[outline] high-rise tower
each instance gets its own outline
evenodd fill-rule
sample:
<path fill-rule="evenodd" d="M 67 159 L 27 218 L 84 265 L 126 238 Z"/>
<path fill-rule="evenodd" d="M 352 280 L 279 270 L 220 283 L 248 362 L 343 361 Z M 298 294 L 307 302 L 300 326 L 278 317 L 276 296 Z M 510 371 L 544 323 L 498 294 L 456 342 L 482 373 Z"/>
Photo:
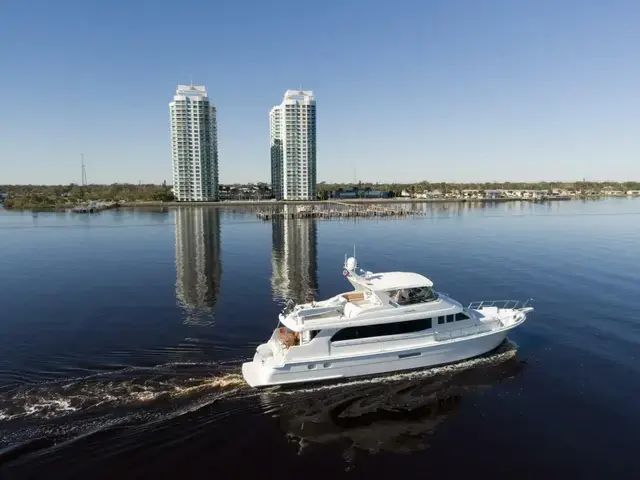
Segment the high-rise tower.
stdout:
<path fill-rule="evenodd" d="M 174 195 L 177 201 L 213 201 L 218 200 L 218 158 L 216 112 L 215 106 L 211 105 L 204 86 L 196 86 L 178 85 L 173 101 L 169 104 L 171 124 L 171 139 Z"/>
<path fill-rule="evenodd" d="M 294 90 L 286 90 L 282 104 L 273 107 L 270 112 L 271 164 L 271 173 L 272 189 L 276 199 L 289 200 L 316 200 L 316 103 L 312 91 Z"/>

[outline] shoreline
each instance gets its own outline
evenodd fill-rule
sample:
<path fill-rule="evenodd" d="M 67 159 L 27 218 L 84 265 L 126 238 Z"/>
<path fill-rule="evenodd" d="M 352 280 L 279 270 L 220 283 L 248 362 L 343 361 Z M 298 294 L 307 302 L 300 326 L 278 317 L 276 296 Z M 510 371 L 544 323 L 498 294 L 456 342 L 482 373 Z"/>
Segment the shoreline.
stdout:
<path fill-rule="evenodd" d="M 596 200 L 598 199 L 609 198 L 604 196 L 593 197 L 570 197 L 539 199 L 506 198 L 486 199 L 413 199 L 406 198 L 374 199 L 351 199 L 329 200 L 295 200 L 284 201 L 262 200 L 232 200 L 212 202 L 202 201 L 204 202 L 161 202 L 157 201 L 141 202 L 124 202 L 120 204 L 120 208 L 152 207 L 191 207 L 206 206 L 215 207 L 238 206 L 261 206 L 304 205 L 315 206 L 342 204 L 365 205 L 385 204 L 452 203 L 501 203 L 519 201 L 535 203 L 591 199 Z"/>
<path fill-rule="evenodd" d="M 639 198 L 635 196 L 589 195 L 591 196 L 569 196 L 538 199 L 528 198 L 475 198 L 471 199 L 457 198 L 436 199 L 416 198 L 381 198 L 363 199 L 299 200 L 276 201 L 272 200 L 232 200 L 196 202 L 156 201 L 123 202 L 105 209 L 113 209 L 124 208 L 128 209 L 143 208 L 174 207 L 199 207 L 203 206 L 220 208 L 241 206 L 246 207 L 278 207 L 286 205 L 313 206 L 338 205 L 373 205 L 396 204 L 425 204 L 462 203 L 498 203 L 519 202 L 540 203 L 582 200 L 601 200 L 609 198 Z M 64 212 L 71 211 L 76 205 L 53 206 L 44 206 L 40 207 L 33 205 L 23 208 L 5 208 L 0 201 L 0 207 L 8 211 L 55 212 Z"/>

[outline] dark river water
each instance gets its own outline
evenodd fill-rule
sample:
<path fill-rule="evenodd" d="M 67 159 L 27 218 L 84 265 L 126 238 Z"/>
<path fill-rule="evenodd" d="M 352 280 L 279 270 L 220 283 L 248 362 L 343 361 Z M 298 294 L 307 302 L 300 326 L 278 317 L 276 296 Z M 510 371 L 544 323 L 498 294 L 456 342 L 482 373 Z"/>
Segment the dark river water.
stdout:
<path fill-rule="evenodd" d="M 423 215 L 409 219 L 258 221 L 253 210 L 200 207 L 172 209 L 108 211 L 93 215 L 0 212 L 0 479 L 119 478 L 372 478 L 401 474 L 408 478 L 640 478 L 637 450 L 640 442 L 640 199 L 615 199 L 585 202 L 418 205 Z M 239 367 L 272 332 L 285 299 L 324 298 L 350 288 L 341 271 L 345 253 L 352 253 L 354 244 L 360 265 L 371 271 L 400 270 L 422 272 L 461 303 L 485 299 L 532 299 L 536 309 L 496 352 L 457 365 L 315 387 L 254 390 L 244 384 Z"/>

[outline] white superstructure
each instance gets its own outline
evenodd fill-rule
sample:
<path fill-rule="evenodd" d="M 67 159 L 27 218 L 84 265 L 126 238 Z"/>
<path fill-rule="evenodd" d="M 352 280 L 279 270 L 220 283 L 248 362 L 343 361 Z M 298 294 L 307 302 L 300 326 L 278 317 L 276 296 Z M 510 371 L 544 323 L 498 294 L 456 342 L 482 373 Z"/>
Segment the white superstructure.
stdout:
<path fill-rule="evenodd" d="M 171 139 L 173 179 L 173 189 L 176 201 L 218 201 L 218 162 L 216 108 L 210 103 L 205 86 L 178 85 L 173 101 L 169 105 L 171 125 Z"/>
<path fill-rule="evenodd" d="M 316 102 L 312 91 L 304 90 L 286 90 L 282 104 L 272 107 L 270 114 L 270 142 L 272 190 L 276 199 L 283 200 L 316 200 Z"/>
<path fill-rule="evenodd" d="M 243 375 L 248 384 L 255 387 L 336 379 L 427 367 L 460 361 L 489 352 L 502 343 L 509 330 L 523 323 L 527 314 L 534 309 L 526 304 L 519 307 L 517 301 L 474 302 L 466 308 L 445 294 L 435 291 L 429 279 L 417 273 L 401 272 L 373 273 L 359 270 L 355 258 L 349 258 L 344 265 L 344 274 L 356 290 L 337 295 L 327 300 L 297 305 L 288 304 L 279 317 L 281 326 L 275 329 L 268 342 L 258 346 L 252 362 L 243 363 Z"/>

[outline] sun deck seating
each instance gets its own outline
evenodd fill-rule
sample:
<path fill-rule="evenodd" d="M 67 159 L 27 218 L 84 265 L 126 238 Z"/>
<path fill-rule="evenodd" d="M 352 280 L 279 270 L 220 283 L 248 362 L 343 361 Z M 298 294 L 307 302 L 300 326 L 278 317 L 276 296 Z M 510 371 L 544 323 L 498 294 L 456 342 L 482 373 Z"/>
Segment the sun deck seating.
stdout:
<path fill-rule="evenodd" d="M 348 302 L 361 301 L 365 299 L 365 296 L 363 292 L 355 292 L 353 293 L 346 293 L 342 295 L 347 301 Z"/>

